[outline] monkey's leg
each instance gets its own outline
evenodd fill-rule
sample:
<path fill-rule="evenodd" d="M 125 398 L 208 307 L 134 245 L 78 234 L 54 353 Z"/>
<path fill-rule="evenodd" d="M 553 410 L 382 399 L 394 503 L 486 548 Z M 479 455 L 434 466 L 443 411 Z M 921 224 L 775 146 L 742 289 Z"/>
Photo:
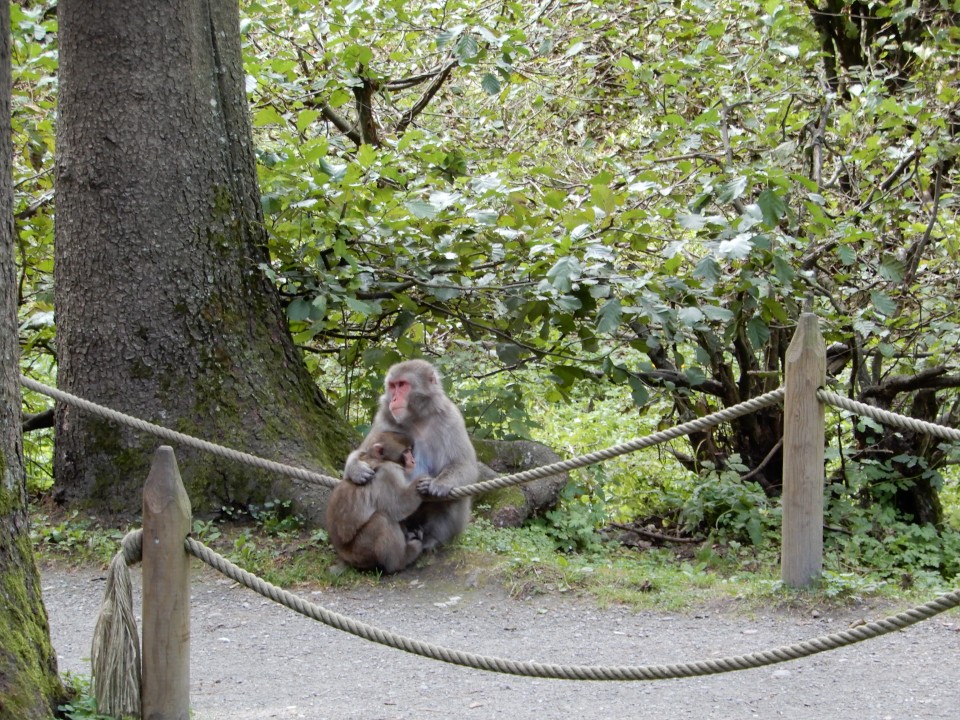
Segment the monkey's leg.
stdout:
<path fill-rule="evenodd" d="M 421 539 L 407 537 L 405 541 L 406 545 L 406 549 L 404 557 L 404 567 L 407 567 L 411 564 L 421 555 L 423 550 Z"/>
<path fill-rule="evenodd" d="M 445 503 L 434 502 L 422 504 L 417 512 L 406 521 L 411 529 L 421 530 L 423 539 L 423 551 L 434 550 L 437 546 L 447 543 L 462 532 L 469 522 L 471 505 L 469 497 L 456 501 Z"/>
<path fill-rule="evenodd" d="M 372 553 L 376 561 L 376 566 L 381 568 L 385 573 L 394 573 L 401 570 L 420 554 L 418 550 L 409 561 L 410 552 L 407 547 L 412 543 L 419 545 L 419 541 L 408 541 L 404 532 L 399 523 L 383 513 L 377 513 L 364 529 L 372 542 Z"/>

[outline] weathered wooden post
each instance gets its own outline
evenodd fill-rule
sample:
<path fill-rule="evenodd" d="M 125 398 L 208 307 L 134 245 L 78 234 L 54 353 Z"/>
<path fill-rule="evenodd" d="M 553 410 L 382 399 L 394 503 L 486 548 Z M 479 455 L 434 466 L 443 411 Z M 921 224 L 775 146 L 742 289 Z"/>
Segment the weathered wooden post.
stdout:
<path fill-rule="evenodd" d="M 162 446 L 157 450 L 143 493 L 143 515 L 142 584 L 143 606 L 142 658 L 142 720 L 189 720 L 189 641 L 190 560 L 183 543 L 191 528 L 191 504 L 182 483 L 172 447 Z"/>
<path fill-rule="evenodd" d="M 815 394 L 826 382 L 826 351 L 815 314 L 804 312 L 801 316 L 794 336 L 786 354 L 785 365 L 785 390 L 782 507 L 782 581 L 788 586 L 807 587 L 819 579 L 822 569 L 824 460 L 824 407 Z"/>

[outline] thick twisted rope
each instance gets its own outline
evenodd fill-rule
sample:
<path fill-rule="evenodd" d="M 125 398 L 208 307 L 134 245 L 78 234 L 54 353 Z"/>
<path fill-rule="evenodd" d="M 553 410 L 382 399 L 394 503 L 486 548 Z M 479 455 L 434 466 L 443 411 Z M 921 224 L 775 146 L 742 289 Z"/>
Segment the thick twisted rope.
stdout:
<path fill-rule="evenodd" d="M 884 424 L 914 431 L 953 441 L 960 441 L 960 430 L 890 412 L 867 404 L 849 399 L 832 392 L 821 389 L 817 391 L 817 397 L 824 403 L 847 410 L 855 414 L 869 417 Z"/>
<path fill-rule="evenodd" d="M 741 403 L 668 429 L 605 449 L 574 458 L 454 489 L 450 494 L 449 498 L 456 498 L 483 493 L 583 467 L 665 442 L 690 433 L 704 430 L 724 422 L 746 415 L 778 402 L 783 398 L 785 392 L 782 387 Z"/>
<path fill-rule="evenodd" d="M 460 651 L 402 636 L 358 621 L 304 600 L 243 570 L 198 541 L 188 537 L 184 543 L 188 552 L 233 580 L 298 613 L 334 628 L 385 646 L 448 663 L 481 670 L 521 676 L 555 679 L 633 681 L 684 678 L 754 668 L 797 659 L 863 641 L 904 628 L 960 605 L 960 590 L 944 594 L 932 601 L 898 614 L 854 628 L 792 645 L 746 655 L 668 665 L 626 666 L 590 666 L 524 662 Z"/>
<path fill-rule="evenodd" d="M 448 498 L 453 499 L 476 495 L 598 463 L 625 454 L 665 442 L 690 433 L 704 430 L 719 424 L 751 413 L 780 401 L 785 391 L 780 388 L 733 406 L 660 432 L 575 458 L 453 489 Z M 340 480 L 293 466 L 268 460 L 171 430 L 105 407 L 58 389 L 53 388 L 21 375 L 20 380 L 24 386 L 65 403 L 70 404 L 94 414 L 154 435 L 213 453 L 226 458 L 333 488 Z"/>
<path fill-rule="evenodd" d="M 142 556 L 142 530 L 128 532 L 124 537 L 121 549 L 113 558 L 108 569 L 103 597 L 92 641 L 91 660 L 94 694 L 99 712 L 114 717 L 139 717 L 141 713 L 141 656 L 128 567 L 140 561 Z"/>
<path fill-rule="evenodd" d="M 228 459 L 248 464 L 252 466 L 290 476 L 300 480 L 317 483 L 332 488 L 340 481 L 335 478 L 301 468 L 269 460 L 190 436 L 105 407 L 58 389 L 52 388 L 20 374 L 20 382 L 30 389 L 93 414 L 153 435 L 188 446 L 203 450 Z"/>

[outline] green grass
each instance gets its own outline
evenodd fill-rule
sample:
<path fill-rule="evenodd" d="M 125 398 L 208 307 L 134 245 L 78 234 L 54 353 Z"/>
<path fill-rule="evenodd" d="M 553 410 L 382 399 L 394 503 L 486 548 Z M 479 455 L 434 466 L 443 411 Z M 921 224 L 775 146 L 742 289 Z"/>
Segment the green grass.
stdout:
<path fill-rule="evenodd" d="M 462 537 L 435 560 L 429 557 L 418 566 L 440 563 L 439 573 L 456 574 L 461 568 L 508 588 L 515 597 L 526 597 L 551 593 L 576 593 L 594 598 L 601 605 L 622 604 L 635 608 L 680 610 L 714 602 L 735 601 L 748 604 L 790 604 L 803 597 L 829 603 L 870 596 L 890 597 L 903 601 L 925 600 L 952 587 L 937 576 L 917 575 L 908 583 L 872 569 L 846 567 L 839 557 L 826 552 L 823 578 L 817 588 L 801 592 L 782 587 L 779 578 L 779 549 L 775 546 L 760 548 L 711 541 L 655 547 L 630 548 L 621 544 L 613 533 L 599 537 L 594 550 L 561 551 L 547 527 L 535 524 L 517 529 L 494 528 L 481 517 L 476 517 Z M 377 574 L 342 567 L 329 545 L 325 533 L 293 525 L 278 529 L 268 524 L 195 522 L 193 535 L 232 562 L 274 584 L 289 589 L 350 587 L 381 582 Z M 32 534 L 39 561 L 105 566 L 118 550 L 126 528 L 113 527 L 79 515 L 57 516 L 34 512 Z"/>

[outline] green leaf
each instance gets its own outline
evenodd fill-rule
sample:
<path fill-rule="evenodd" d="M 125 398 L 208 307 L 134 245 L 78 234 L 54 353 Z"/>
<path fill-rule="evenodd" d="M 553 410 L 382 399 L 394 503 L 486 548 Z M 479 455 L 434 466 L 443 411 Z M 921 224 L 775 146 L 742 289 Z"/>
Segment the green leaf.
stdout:
<path fill-rule="evenodd" d="M 728 203 L 742 196 L 747 184 L 747 178 L 742 176 L 738 176 L 718 186 L 717 191 L 717 202 L 721 204 Z"/>
<path fill-rule="evenodd" d="M 892 317 L 896 315 L 897 311 L 897 305 L 885 292 L 879 291 L 871 291 L 871 301 L 876 311 L 880 314 L 886 317 Z"/>
<path fill-rule="evenodd" d="M 713 192 L 711 188 L 701 193 L 690 202 L 689 208 L 692 214 L 699 214 L 710 202 L 713 198 Z"/>
<path fill-rule="evenodd" d="M 770 331 L 765 321 L 760 316 L 754 316 L 746 323 L 746 335 L 753 348 L 757 350 L 765 346 L 770 337 Z"/>
<path fill-rule="evenodd" d="M 285 121 L 281 114 L 272 106 L 267 106 L 257 111 L 253 117 L 253 123 L 255 127 L 261 127 L 269 125 L 284 125 Z"/>
<path fill-rule="evenodd" d="M 844 265 L 849 266 L 853 265 L 857 260 L 857 254 L 855 249 L 849 245 L 839 245 L 837 248 L 837 254 L 840 260 Z"/>
<path fill-rule="evenodd" d="M 481 80 L 481 88 L 489 95 L 496 95 L 500 93 L 502 88 L 499 80 L 493 73 L 485 73 Z"/>
<path fill-rule="evenodd" d="M 497 343 L 496 350 L 498 358 L 506 365 L 517 365 L 522 359 L 524 352 L 521 347 L 513 343 Z"/>
<path fill-rule="evenodd" d="M 346 174 L 347 168 L 347 164 L 337 165 L 326 160 L 326 158 L 320 158 L 318 162 L 319 168 L 333 180 L 336 182 L 342 181 Z"/>
<path fill-rule="evenodd" d="M 683 307 L 678 310 L 677 315 L 679 321 L 686 326 L 693 327 L 704 320 L 704 313 L 697 307 Z"/>
<path fill-rule="evenodd" d="M 587 47 L 585 41 L 575 41 L 567 50 L 564 56 L 568 58 L 572 57 L 580 53 Z"/>
<path fill-rule="evenodd" d="M 582 307 L 582 303 L 580 299 L 572 295 L 564 295 L 557 298 L 555 302 L 561 309 L 567 312 L 578 312 Z"/>
<path fill-rule="evenodd" d="M 282 210 L 283 206 L 281 198 L 272 192 L 262 195 L 261 202 L 264 214 L 268 216 L 276 214 Z"/>
<path fill-rule="evenodd" d="M 720 278 L 722 274 L 720 266 L 717 262 L 714 257 L 708 255 L 701 259 L 697 264 L 693 272 L 693 276 L 698 279 L 702 280 L 709 286 L 714 285 Z"/>
<path fill-rule="evenodd" d="M 879 270 L 880 276 L 892 283 L 901 283 L 906 272 L 906 266 L 904 262 L 893 256 L 885 256 L 881 262 Z"/>
<path fill-rule="evenodd" d="M 439 33 L 436 37 L 435 41 L 438 47 L 442 48 L 448 44 L 453 38 L 458 37 L 463 30 L 465 26 L 461 24 L 447 29 Z"/>
<path fill-rule="evenodd" d="M 790 264 L 787 259 L 778 254 L 773 256 L 774 270 L 777 277 L 784 285 L 788 285 L 793 282 L 796 274 L 793 268 Z"/>
<path fill-rule="evenodd" d="M 571 256 L 567 256 L 559 259 L 547 273 L 547 280 L 556 288 L 562 292 L 567 293 L 571 291 L 573 286 L 574 281 L 579 279 L 581 275 L 581 265 L 577 258 Z"/>
<path fill-rule="evenodd" d="M 753 248 L 752 237 L 749 233 L 742 233 L 730 238 L 723 240 L 718 244 L 717 249 L 718 254 L 727 259 L 745 259 L 750 253 Z"/>
<path fill-rule="evenodd" d="M 438 211 L 436 206 L 432 203 L 428 201 L 418 200 L 404 202 L 405 207 L 416 217 L 422 219 L 434 219 Z"/>
<path fill-rule="evenodd" d="M 311 304 L 306 300 L 302 298 L 296 298 L 287 306 L 287 316 L 292 322 L 305 321 L 309 319 L 311 310 Z"/>
<path fill-rule="evenodd" d="M 379 303 L 375 302 L 368 302 L 361 300 L 349 295 L 344 297 L 344 301 L 350 310 L 365 315 L 371 315 L 376 314 L 379 310 Z"/>
<path fill-rule="evenodd" d="M 377 158 L 377 152 L 375 148 L 368 144 L 362 144 L 357 153 L 357 161 L 361 167 L 368 168 L 373 165 Z"/>
<path fill-rule="evenodd" d="M 555 365 L 550 368 L 554 381 L 562 387 L 571 387 L 577 380 L 581 379 L 586 375 L 585 371 L 578 367 L 566 365 Z"/>
<path fill-rule="evenodd" d="M 632 376 L 627 379 L 631 389 L 631 396 L 635 405 L 642 407 L 648 403 L 649 399 L 649 393 L 645 385 L 637 378 Z"/>
<path fill-rule="evenodd" d="M 598 312 L 597 333 L 614 333 L 620 325 L 622 313 L 621 302 L 616 298 L 612 298 L 605 303 L 601 307 Z"/>
<path fill-rule="evenodd" d="M 757 202 L 762 212 L 764 222 L 769 226 L 775 226 L 786 213 L 786 205 L 781 196 L 769 187 L 760 193 Z"/>
<path fill-rule="evenodd" d="M 461 63 L 469 63 L 477 57 L 479 53 L 479 47 L 477 41 L 472 35 L 464 34 L 458 41 L 455 48 L 455 54 Z"/>
<path fill-rule="evenodd" d="M 735 316 L 731 310 L 722 307 L 710 305 L 706 305 L 701 308 L 703 313 L 710 321 L 729 322 L 733 320 Z"/>
<path fill-rule="evenodd" d="M 307 108 L 300 111 L 297 116 L 297 128 L 298 132 L 303 132 L 314 124 L 320 115 L 320 112 L 311 108 Z"/>

